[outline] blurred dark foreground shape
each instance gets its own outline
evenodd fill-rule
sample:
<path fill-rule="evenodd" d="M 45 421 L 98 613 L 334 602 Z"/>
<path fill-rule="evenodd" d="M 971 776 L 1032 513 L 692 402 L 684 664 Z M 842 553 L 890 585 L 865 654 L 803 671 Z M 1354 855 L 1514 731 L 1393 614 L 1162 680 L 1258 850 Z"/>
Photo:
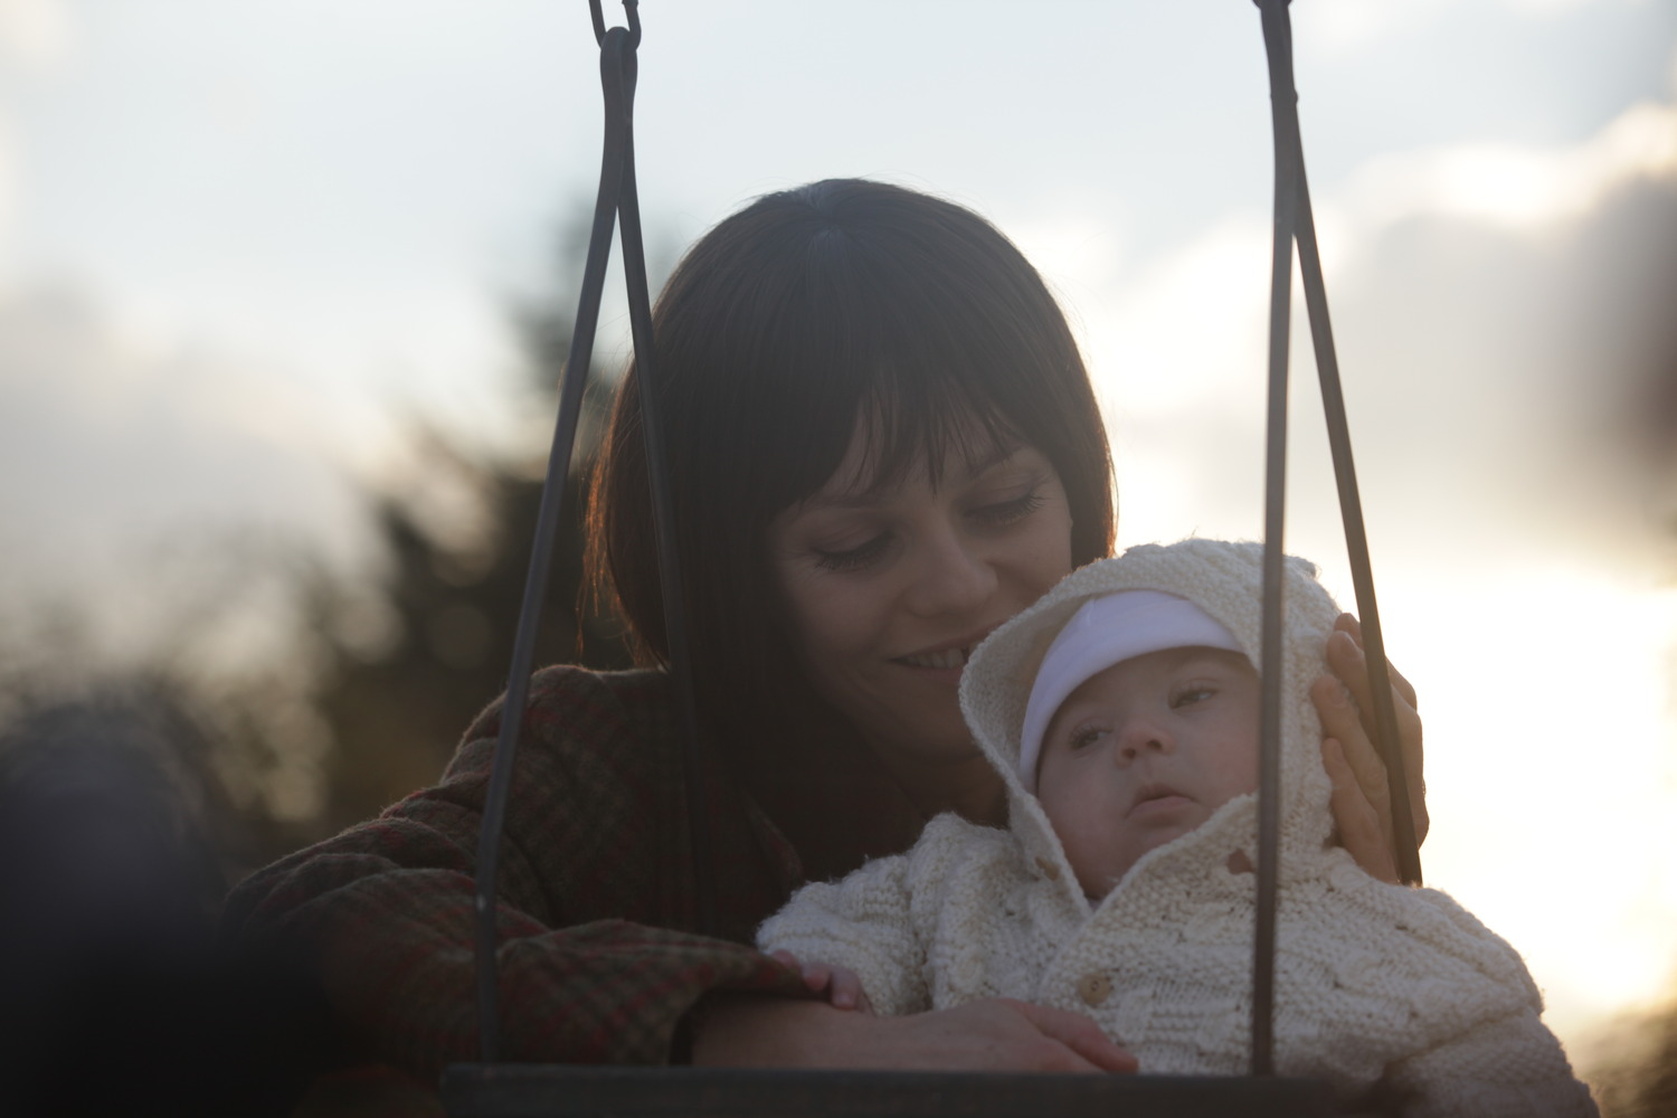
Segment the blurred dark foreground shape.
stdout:
<path fill-rule="evenodd" d="M 205 755 L 192 724 L 160 700 L 126 698 L 61 704 L 27 714 L 0 736 L 0 1115 L 259 1115 L 288 1113 L 329 1050 L 328 1017 L 305 969 L 277 957 L 232 959 L 216 950 L 213 924 L 226 882 L 206 821 L 214 784 L 182 761 Z"/>

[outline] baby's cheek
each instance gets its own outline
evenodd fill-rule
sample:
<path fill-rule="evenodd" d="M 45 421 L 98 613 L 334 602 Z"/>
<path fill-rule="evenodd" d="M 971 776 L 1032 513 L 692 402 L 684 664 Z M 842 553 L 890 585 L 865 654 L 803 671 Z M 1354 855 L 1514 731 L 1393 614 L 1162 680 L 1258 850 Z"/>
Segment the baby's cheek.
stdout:
<path fill-rule="evenodd" d="M 1228 794 L 1223 802 L 1243 794 L 1257 791 L 1259 783 L 1259 765 L 1260 747 L 1257 733 L 1248 727 L 1236 736 L 1234 746 L 1226 760 L 1224 770 L 1228 775 Z"/>

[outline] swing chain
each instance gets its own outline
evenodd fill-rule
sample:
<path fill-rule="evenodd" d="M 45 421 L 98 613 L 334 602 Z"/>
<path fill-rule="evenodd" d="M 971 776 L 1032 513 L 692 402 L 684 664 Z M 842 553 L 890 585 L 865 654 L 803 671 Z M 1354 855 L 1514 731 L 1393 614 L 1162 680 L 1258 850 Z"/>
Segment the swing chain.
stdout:
<path fill-rule="evenodd" d="M 1322 274 L 1300 138 L 1288 0 L 1254 0 L 1260 11 L 1269 67 L 1275 152 L 1275 201 L 1271 296 L 1263 613 L 1263 708 L 1260 744 L 1259 846 L 1253 975 L 1251 1075 L 1274 1075 L 1273 1044 L 1276 920 L 1279 878 L 1279 673 L 1268 669 L 1280 659 L 1282 614 L 1282 534 L 1284 518 L 1289 323 L 1293 252 L 1297 248 L 1350 564 L 1362 626 L 1375 718 L 1374 743 L 1386 770 L 1391 791 L 1394 851 L 1401 880 L 1421 885 L 1418 846 L 1372 578 L 1371 566 Z"/>
<path fill-rule="evenodd" d="M 638 0 L 621 0 L 625 9 L 630 37 L 629 49 L 633 50 L 639 46 L 641 41 L 641 25 L 638 10 Z M 603 47 L 607 31 L 604 19 L 601 0 L 589 0 L 591 18 L 597 43 Z"/>
<path fill-rule="evenodd" d="M 481 1060 L 486 1064 L 496 1063 L 500 1054 L 498 973 L 497 874 L 504 821 L 530 684 L 536 634 L 569 476 L 569 468 L 588 375 L 614 225 L 622 228 L 624 269 L 638 376 L 645 386 L 640 397 L 670 654 L 679 714 L 678 731 L 686 759 L 684 779 L 689 804 L 699 805 L 700 755 L 679 589 L 674 584 L 675 556 L 655 402 L 651 316 L 634 168 L 632 110 L 640 29 L 635 0 L 624 0 L 630 26 L 605 29 L 600 0 L 589 1 L 601 48 L 601 75 L 605 114 L 601 175 L 569 355 L 563 367 L 553 442 L 544 483 L 490 777 L 486 790 L 477 851 L 474 942 Z M 694 867 L 695 925 L 704 933 L 715 928 L 709 849 L 697 807 L 689 810 Z"/>

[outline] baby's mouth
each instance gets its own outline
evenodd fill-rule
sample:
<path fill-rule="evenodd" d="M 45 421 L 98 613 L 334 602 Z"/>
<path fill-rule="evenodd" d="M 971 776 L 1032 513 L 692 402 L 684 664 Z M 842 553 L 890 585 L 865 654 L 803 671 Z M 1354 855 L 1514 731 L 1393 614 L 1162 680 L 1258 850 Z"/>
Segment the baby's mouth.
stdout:
<path fill-rule="evenodd" d="M 1158 803 L 1162 801 L 1185 802 L 1189 799 L 1185 794 L 1167 786 L 1159 785 L 1149 785 L 1143 789 L 1131 805 L 1130 812 L 1134 812 L 1151 804 Z"/>
<path fill-rule="evenodd" d="M 964 667 L 970 657 L 973 646 L 966 646 L 925 653 L 917 653 L 895 658 L 897 662 L 913 667 L 942 670 Z"/>

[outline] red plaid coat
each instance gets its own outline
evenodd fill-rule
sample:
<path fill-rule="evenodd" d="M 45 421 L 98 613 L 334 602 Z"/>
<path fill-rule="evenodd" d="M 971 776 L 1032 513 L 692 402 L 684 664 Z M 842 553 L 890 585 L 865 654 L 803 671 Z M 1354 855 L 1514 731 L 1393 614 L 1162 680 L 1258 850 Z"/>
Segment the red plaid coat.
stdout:
<path fill-rule="evenodd" d="M 801 995 L 796 977 L 748 947 L 754 927 L 808 877 L 837 877 L 872 857 L 908 847 L 924 821 L 865 749 L 832 728 L 814 728 L 806 740 L 759 744 L 756 764 L 735 750 L 708 749 L 701 799 L 711 838 L 721 939 L 697 936 L 681 756 L 669 680 L 660 672 L 597 673 L 563 666 L 539 672 L 533 681 L 507 816 L 500 875 L 500 974 L 505 1058 L 519 1062 L 658 1063 L 670 1060 L 681 1020 L 705 993 L 719 989 Z M 341 1021 L 379 1058 L 432 1080 L 447 1063 L 477 1058 L 471 919 L 475 849 L 499 714 L 498 704 L 475 721 L 439 786 L 414 793 L 374 819 L 259 871 L 229 897 L 224 926 L 234 941 L 299 944 L 310 953 Z"/>

